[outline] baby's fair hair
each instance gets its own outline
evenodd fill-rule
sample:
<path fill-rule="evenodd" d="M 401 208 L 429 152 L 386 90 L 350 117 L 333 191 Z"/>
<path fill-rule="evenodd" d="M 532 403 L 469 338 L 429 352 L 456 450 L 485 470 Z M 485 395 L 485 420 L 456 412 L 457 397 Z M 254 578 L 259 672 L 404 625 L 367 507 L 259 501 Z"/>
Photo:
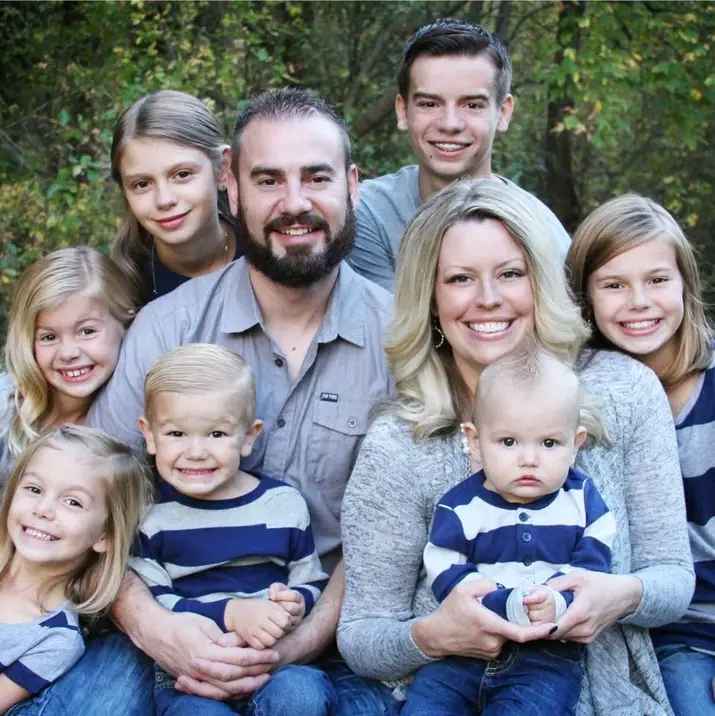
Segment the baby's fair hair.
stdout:
<path fill-rule="evenodd" d="M 518 392 L 527 394 L 537 388 L 548 387 L 550 393 L 573 400 L 574 428 L 579 425 L 586 428 L 588 435 L 596 442 L 607 441 L 607 435 L 596 405 L 587 392 L 582 389 L 578 376 L 570 366 L 532 341 L 527 341 L 525 346 L 510 353 L 490 364 L 481 372 L 475 398 L 474 411 L 475 422 L 479 426 L 487 413 L 486 407 L 497 401 L 503 400 L 504 388 L 513 388 Z"/>
<path fill-rule="evenodd" d="M 7 339 L 5 347 L 5 364 L 14 384 L 14 393 L 8 422 L 7 443 L 10 454 L 15 456 L 46 427 L 45 422 L 52 408 L 52 393 L 35 359 L 34 350 L 36 320 L 39 312 L 56 310 L 70 297 L 80 294 L 103 301 L 113 317 L 127 328 L 135 313 L 137 298 L 130 285 L 114 262 L 109 257 L 90 247 L 81 246 L 56 250 L 37 260 L 24 271 L 15 287 L 9 313 Z"/>
<path fill-rule="evenodd" d="M 140 519 L 149 503 L 151 493 L 150 478 L 145 466 L 126 445 L 97 430 L 82 426 L 66 425 L 46 433 L 29 444 L 19 457 L 9 478 L 0 505 L 0 579 L 5 576 L 16 551 L 8 532 L 8 516 L 11 503 L 20 481 L 28 466 L 40 449 L 47 448 L 56 450 L 79 449 L 96 462 L 96 479 L 104 481 L 107 518 L 105 528 L 107 548 L 105 552 L 88 551 L 85 560 L 74 570 L 58 578 L 65 586 L 65 595 L 79 614 L 98 615 L 106 611 L 115 599 L 126 571 L 130 548 Z M 58 582 L 54 582 L 44 586 L 47 591 Z"/>
<path fill-rule="evenodd" d="M 195 343 L 179 347 L 161 356 L 154 364 L 146 377 L 144 385 L 146 417 L 151 423 L 156 396 L 162 393 L 173 393 L 181 395 L 192 395 L 218 392 L 229 393 L 234 396 L 235 414 L 241 425 L 248 426 L 255 421 L 255 384 L 252 372 L 247 363 L 237 354 L 221 346 L 210 344 Z"/>

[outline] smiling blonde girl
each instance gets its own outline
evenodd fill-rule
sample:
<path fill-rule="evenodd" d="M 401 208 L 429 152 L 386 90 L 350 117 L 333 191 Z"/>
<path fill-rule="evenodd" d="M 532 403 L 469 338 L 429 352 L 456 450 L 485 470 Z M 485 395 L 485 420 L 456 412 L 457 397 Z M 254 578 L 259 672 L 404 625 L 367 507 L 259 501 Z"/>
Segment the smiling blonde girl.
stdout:
<path fill-rule="evenodd" d="M 225 142 L 219 123 L 203 102 L 182 92 L 164 90 L 144 96 L 128 108 L 117 120 L 111 151 L 112 176 L 123 191 L 127 213 L 113 247 L 113 257 L 125 273 L 135 282 L 144 303 L 169 292 L 190 278 L 217 270 L 240 255 L 226 190 L 233 177 L 230 170 L 230 148 Z"/>
<path fill-rule="evenodd" d="M 57 250 L 40 259 L 27 268 L 18 281 L 10 308 L 5 356 L 6 374 L 0 375 L 0 483 L 4 482 L 14 460 L 30 440 L 49 427 L 82 421 L 97 391 L 110 377 L 115 367 L 123 334 L 134 315 L 136 300 L 128 282 L 112 260 L 90 247 L 76 247 Z"/>
<path fill-rule="evenodd" d="M 99 615 L 107 609 L 116 596 L 126 568 L 130 546 L 139 519 L 148 501 L 149 483 L 143 467 L 127 447 L 100 432 L 79 426 L 67 426 L 50 431 L 29 445 L 17 461 L 0 504 L 0 713 L 45 688 L 70 668 L 85 651 L 77 615 Z"/>
<path fill-rule="evenodd" d="M 715 364 L 712 332 L 704 311 L 700 281 L 693 249 L 673 217 L 661 206 L 647 198 L 632 193 L 611 200 L 592 212 L 577 230 L 567 261 L 573 288 L 593 326 L 596 343 L 626 353 L 651 367 L 659 377 L 669 399 L 674 418 L 685 494 L 690 540 L 696 576 L 696 587 L 692 603 L 682 620 L 651 630 L 667 692 L 676 716 L 715 713 L 711 680 L 715 672 L 715 494 Z"/>

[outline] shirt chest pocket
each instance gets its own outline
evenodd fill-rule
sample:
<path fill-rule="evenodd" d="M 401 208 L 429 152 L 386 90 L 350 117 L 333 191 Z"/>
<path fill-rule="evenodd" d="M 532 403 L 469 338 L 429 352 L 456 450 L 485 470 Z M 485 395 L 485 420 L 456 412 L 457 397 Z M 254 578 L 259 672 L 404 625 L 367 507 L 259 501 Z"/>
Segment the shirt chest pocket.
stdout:
<path fill-rule="evenodd" d="M 336 400 L 334 394 L 324 394 L 314 405 L 313 416 L 313 427 L 311 439 L 309 462 L 313 480 L 320 485 L 321 492 L 328 503 L 330 509 L 337 517 L 339 513 L 344 491 L 361 443 L 367 430 L 370 411 L 374 401 L 357 399 L 345 400 L 341 397 Z"/>

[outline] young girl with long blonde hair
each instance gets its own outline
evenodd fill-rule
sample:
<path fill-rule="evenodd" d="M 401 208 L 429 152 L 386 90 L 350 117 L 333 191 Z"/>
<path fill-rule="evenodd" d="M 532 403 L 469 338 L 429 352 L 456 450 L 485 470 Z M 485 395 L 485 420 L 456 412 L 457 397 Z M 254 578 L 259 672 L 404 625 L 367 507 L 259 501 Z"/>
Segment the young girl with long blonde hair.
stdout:
<path fill-rule="evenodd" d="M 682 620 L 651 631 L 668 695 L 676 716 L 715 714 L 712 679 L 715 674 L 715 462 L 715 362 L 712 331 L 705 314 L 694 250 L 675 220 L 660 204 L 634 193 L 612 199 L 591 213 L 576 231 L 567 261 L 573 288 L 593 326 L 595 344 L 627 353 L 652 368 L 660 379 L 670 402 L 676 428 L 696 581 L 694 598 Z M 653 524 L 654 536 L 659 527 Z"/>
<path fill-rule="evenodd" d="M 41 258 L 27 268 L 18 281 L 10 307 L 5 355 L 6 375 L 0 375 L 0 485 L 6 478 L 13 461 L 30 441 L 46 428 L 82 421 L 96 393 L 109 378 L 115 367 L 123 335 L 135 312 L 136 299 L 129 283 L 111 259 L 90 247 L 76 247 L 57 250 Z"/>
<path fill-rule="evenodd" d="M 136 284 L 143 303 L 169 292 L 188 279 L 219 269 L 240 255 L 227 195 L 227 185 L 234 179 L 230 169 L 230 151 L 217 120 L 205 104 L 195 97 L 182 92 L 164 90 L 144 96 L 128 108 L 117 121 L 111 151 L 112 176 L 120 187 L 124 196 L 127 213 L 113 247 L 113 256 L 122 269 Z"/>
<path fill-rule="evenodd" d="M 24 450 L 10 476 L 0 506 L 0 713 L 43 689 L 62 675 L 79 659 L 85 649 L 77 615 L 99 616 L 115 599 L 125 571 L 130 547 L 139 520 L 149 499 L 149 481 L 142 465 L 126 446 L 98 431 L 80 426 L 65 426 L 44 434 Z"/>

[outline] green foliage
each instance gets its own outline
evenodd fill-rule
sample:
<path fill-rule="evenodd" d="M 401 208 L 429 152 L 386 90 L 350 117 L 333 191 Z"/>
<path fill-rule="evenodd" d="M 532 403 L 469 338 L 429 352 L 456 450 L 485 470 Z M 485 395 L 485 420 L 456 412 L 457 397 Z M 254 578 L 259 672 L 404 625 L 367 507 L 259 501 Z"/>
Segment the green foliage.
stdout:
<path fill-rule="evenodd" d="M 626 190 L 640 191 L 661 201 L 675 214 L 701 249 L 701 265 L 708 288 L 715 290 L 715 220 L 709 204 L 715 182 L 712 142 L 715 136 L 715 73 L 712 62 L 715 4 L 694 2 L 590 2 L 578 7 L 570 24 L 563 21 L 566 2 L 343 2 L 154 2 L 131 0 L 120 2 L 0 2 L 0 40 L 4 49 L 0 97 L 0 318 L 16 275 L 39 254 L 68 244 L 87 243 L 107 248 L 122 212 L 121 198 L 109 175 L 109 152 L 113 127 L 120 111 L 145 93 L 164 88 L 180 89 L 204 99 L 220 117 L 228 138 L 239 106 L 253 93 L 286 84 L 312 87 L 333 101 L 352 127 L 357 162 L 365 175 L 384 174 L 411 160 L 406 138 L 395 130 L 392 110 L 396 73 L 404 40 L 422 23 L 441 16 L 459 16 L 502 31 L 512 51 L 517 106 L 511 128 L 497 143 L 495 169 L 546 197 L 551 181 L 547 136 L 567 137 L 571 151 L 568 172 L 583 214 L 602 201 Z M 548 106 L 567 100 L 565 112 L 549 125 Z"/>

